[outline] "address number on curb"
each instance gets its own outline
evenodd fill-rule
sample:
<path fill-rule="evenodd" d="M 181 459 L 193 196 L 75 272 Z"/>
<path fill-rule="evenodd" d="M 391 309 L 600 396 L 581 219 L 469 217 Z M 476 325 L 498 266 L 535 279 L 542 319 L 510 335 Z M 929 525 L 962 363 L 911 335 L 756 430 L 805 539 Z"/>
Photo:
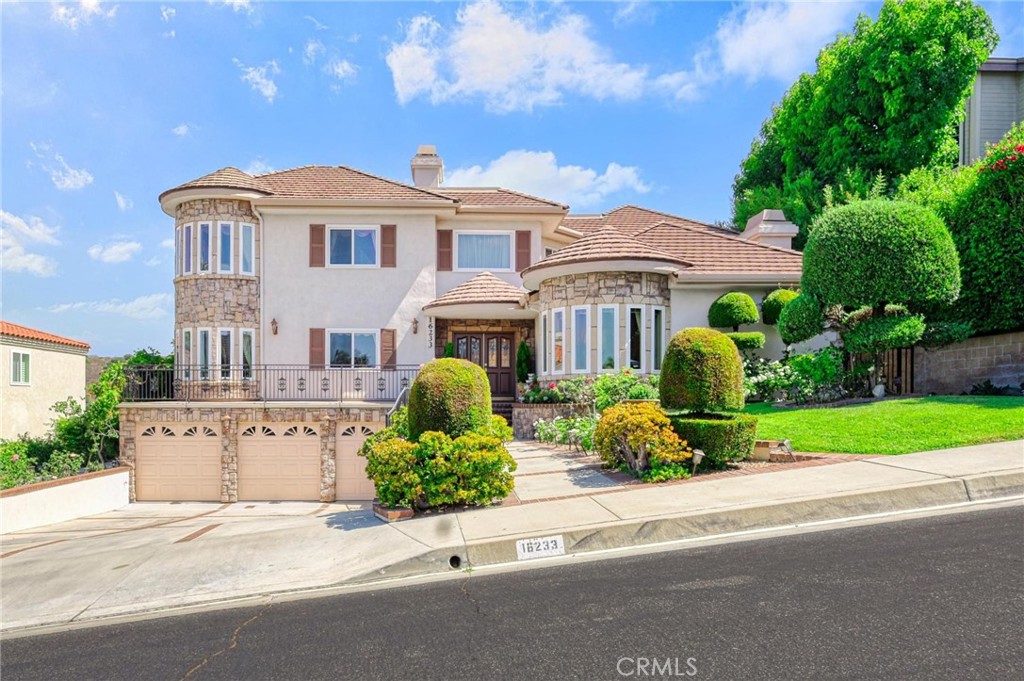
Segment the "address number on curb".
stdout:
<path fill-rule="evenodd" d="M 551 556 L 565 555 L 565 547 L 564 540 L 562 535 L 555 536 L 518 540 L 516 543 L 518 561 Z"/>

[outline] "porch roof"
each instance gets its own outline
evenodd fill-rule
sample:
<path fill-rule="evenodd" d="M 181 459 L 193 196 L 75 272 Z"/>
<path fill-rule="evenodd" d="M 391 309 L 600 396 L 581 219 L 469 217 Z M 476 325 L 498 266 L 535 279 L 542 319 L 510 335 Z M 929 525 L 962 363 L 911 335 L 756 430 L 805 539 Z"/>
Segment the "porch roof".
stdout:
<path fill-rule="evenodd" d="M 515 318 L 534 315 L 526 308 L 527 291 L 513 285 L 489 272 L 482 272 L 422 307 L 429 315 L 438 317 L 492 315 L 496 318 Z"/>

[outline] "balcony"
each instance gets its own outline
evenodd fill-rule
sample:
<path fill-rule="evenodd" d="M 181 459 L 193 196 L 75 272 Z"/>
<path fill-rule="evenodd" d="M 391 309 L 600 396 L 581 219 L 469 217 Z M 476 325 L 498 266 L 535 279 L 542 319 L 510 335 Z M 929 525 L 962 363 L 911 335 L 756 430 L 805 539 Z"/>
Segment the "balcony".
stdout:
<path fill-rule="evenodd" d="M 405 388 L 410 387 L 421 365 L 362 366 L 349 368 L 313 367 L 306 365 L 210 365 L 149 366 L 133 365 L 124 367 L 127 380 L 123 396 L 125 402 L 238 402 L 242 401 L 265 402 L 394 402 Z"/>

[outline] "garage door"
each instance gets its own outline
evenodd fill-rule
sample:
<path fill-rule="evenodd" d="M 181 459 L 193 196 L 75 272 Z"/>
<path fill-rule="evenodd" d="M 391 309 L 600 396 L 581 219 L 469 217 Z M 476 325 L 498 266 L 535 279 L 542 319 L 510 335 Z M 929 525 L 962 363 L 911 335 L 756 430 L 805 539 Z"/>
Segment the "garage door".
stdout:
<path fill-rule="evenodd" d="M 136 440 L 136 454 L 135 475 L 136 499 L 140 501 L 221 501 L 221 438 L 214 425 L 156 424 L 152 425 L 140 424 L 141 433 Z"/>
<path fill-rule="evenodd" d="M 358 452 L 364 441 L 384 424 L 346 423 L 339 423 L 337 427 L 336 448 L 336 499 L 340 501 L 359 501 L 372 500 L 376 495 L 373 482 L 367 478 L 365 471 L 365 458 L 358 456 Z"/>
<path fill-rule="evenodd" d="M 243 428 L 238 441 L 238 501 L 269 501 L 273 500 L 320 501 L 320 466 L 320 436 L 317 429 L 307 424 L 259 424 Z"/>

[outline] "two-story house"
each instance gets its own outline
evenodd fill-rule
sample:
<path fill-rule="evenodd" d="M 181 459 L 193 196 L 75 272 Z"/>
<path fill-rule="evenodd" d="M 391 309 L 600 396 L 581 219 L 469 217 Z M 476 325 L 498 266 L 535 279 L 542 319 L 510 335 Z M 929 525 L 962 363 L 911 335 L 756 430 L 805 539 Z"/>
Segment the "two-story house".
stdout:
<path fill-rule="evenodd" d="M 456 188 L 443 185 L 443 166 L 433 147 L 423 145 L 412 160 L 411 186 L 343 166 L 308 166 L 253 176 L 228 167 L 162 193 L 161 208 L 173 218 L 176 247 L 175 302 L 175 367 L 172 375 L 140 371 L 130 386 L 121 421 L 122 462 L 133 464 L 132 499 L 254 500 L 259 499 L 369 499 L 374 493 L 356 453 L 364 439 L 378 428 L 424 362 L 449 352 L 479 364 L 488 373 L 497 410 L 516 398 L 515 356 L 521 341 L 533 349 L 538 376 L 549 379 L 627 369 L 658 372 L 668 337 L 680 328 L 705 325 L 709 303 L 728 290 L 745 290 L 759 299 L 775 287 L 799 283 L 802 255 L 787 248 L 797 229 L 777 211 L 764 211 L 739 235 L 691 220 L 627 205 L 602 215 L 573 215 L 561 203 L 501 188 Z M 762 328 L 770 338 L 766 352 L 777 353 L 782 346 L 773 328 Z"/>

